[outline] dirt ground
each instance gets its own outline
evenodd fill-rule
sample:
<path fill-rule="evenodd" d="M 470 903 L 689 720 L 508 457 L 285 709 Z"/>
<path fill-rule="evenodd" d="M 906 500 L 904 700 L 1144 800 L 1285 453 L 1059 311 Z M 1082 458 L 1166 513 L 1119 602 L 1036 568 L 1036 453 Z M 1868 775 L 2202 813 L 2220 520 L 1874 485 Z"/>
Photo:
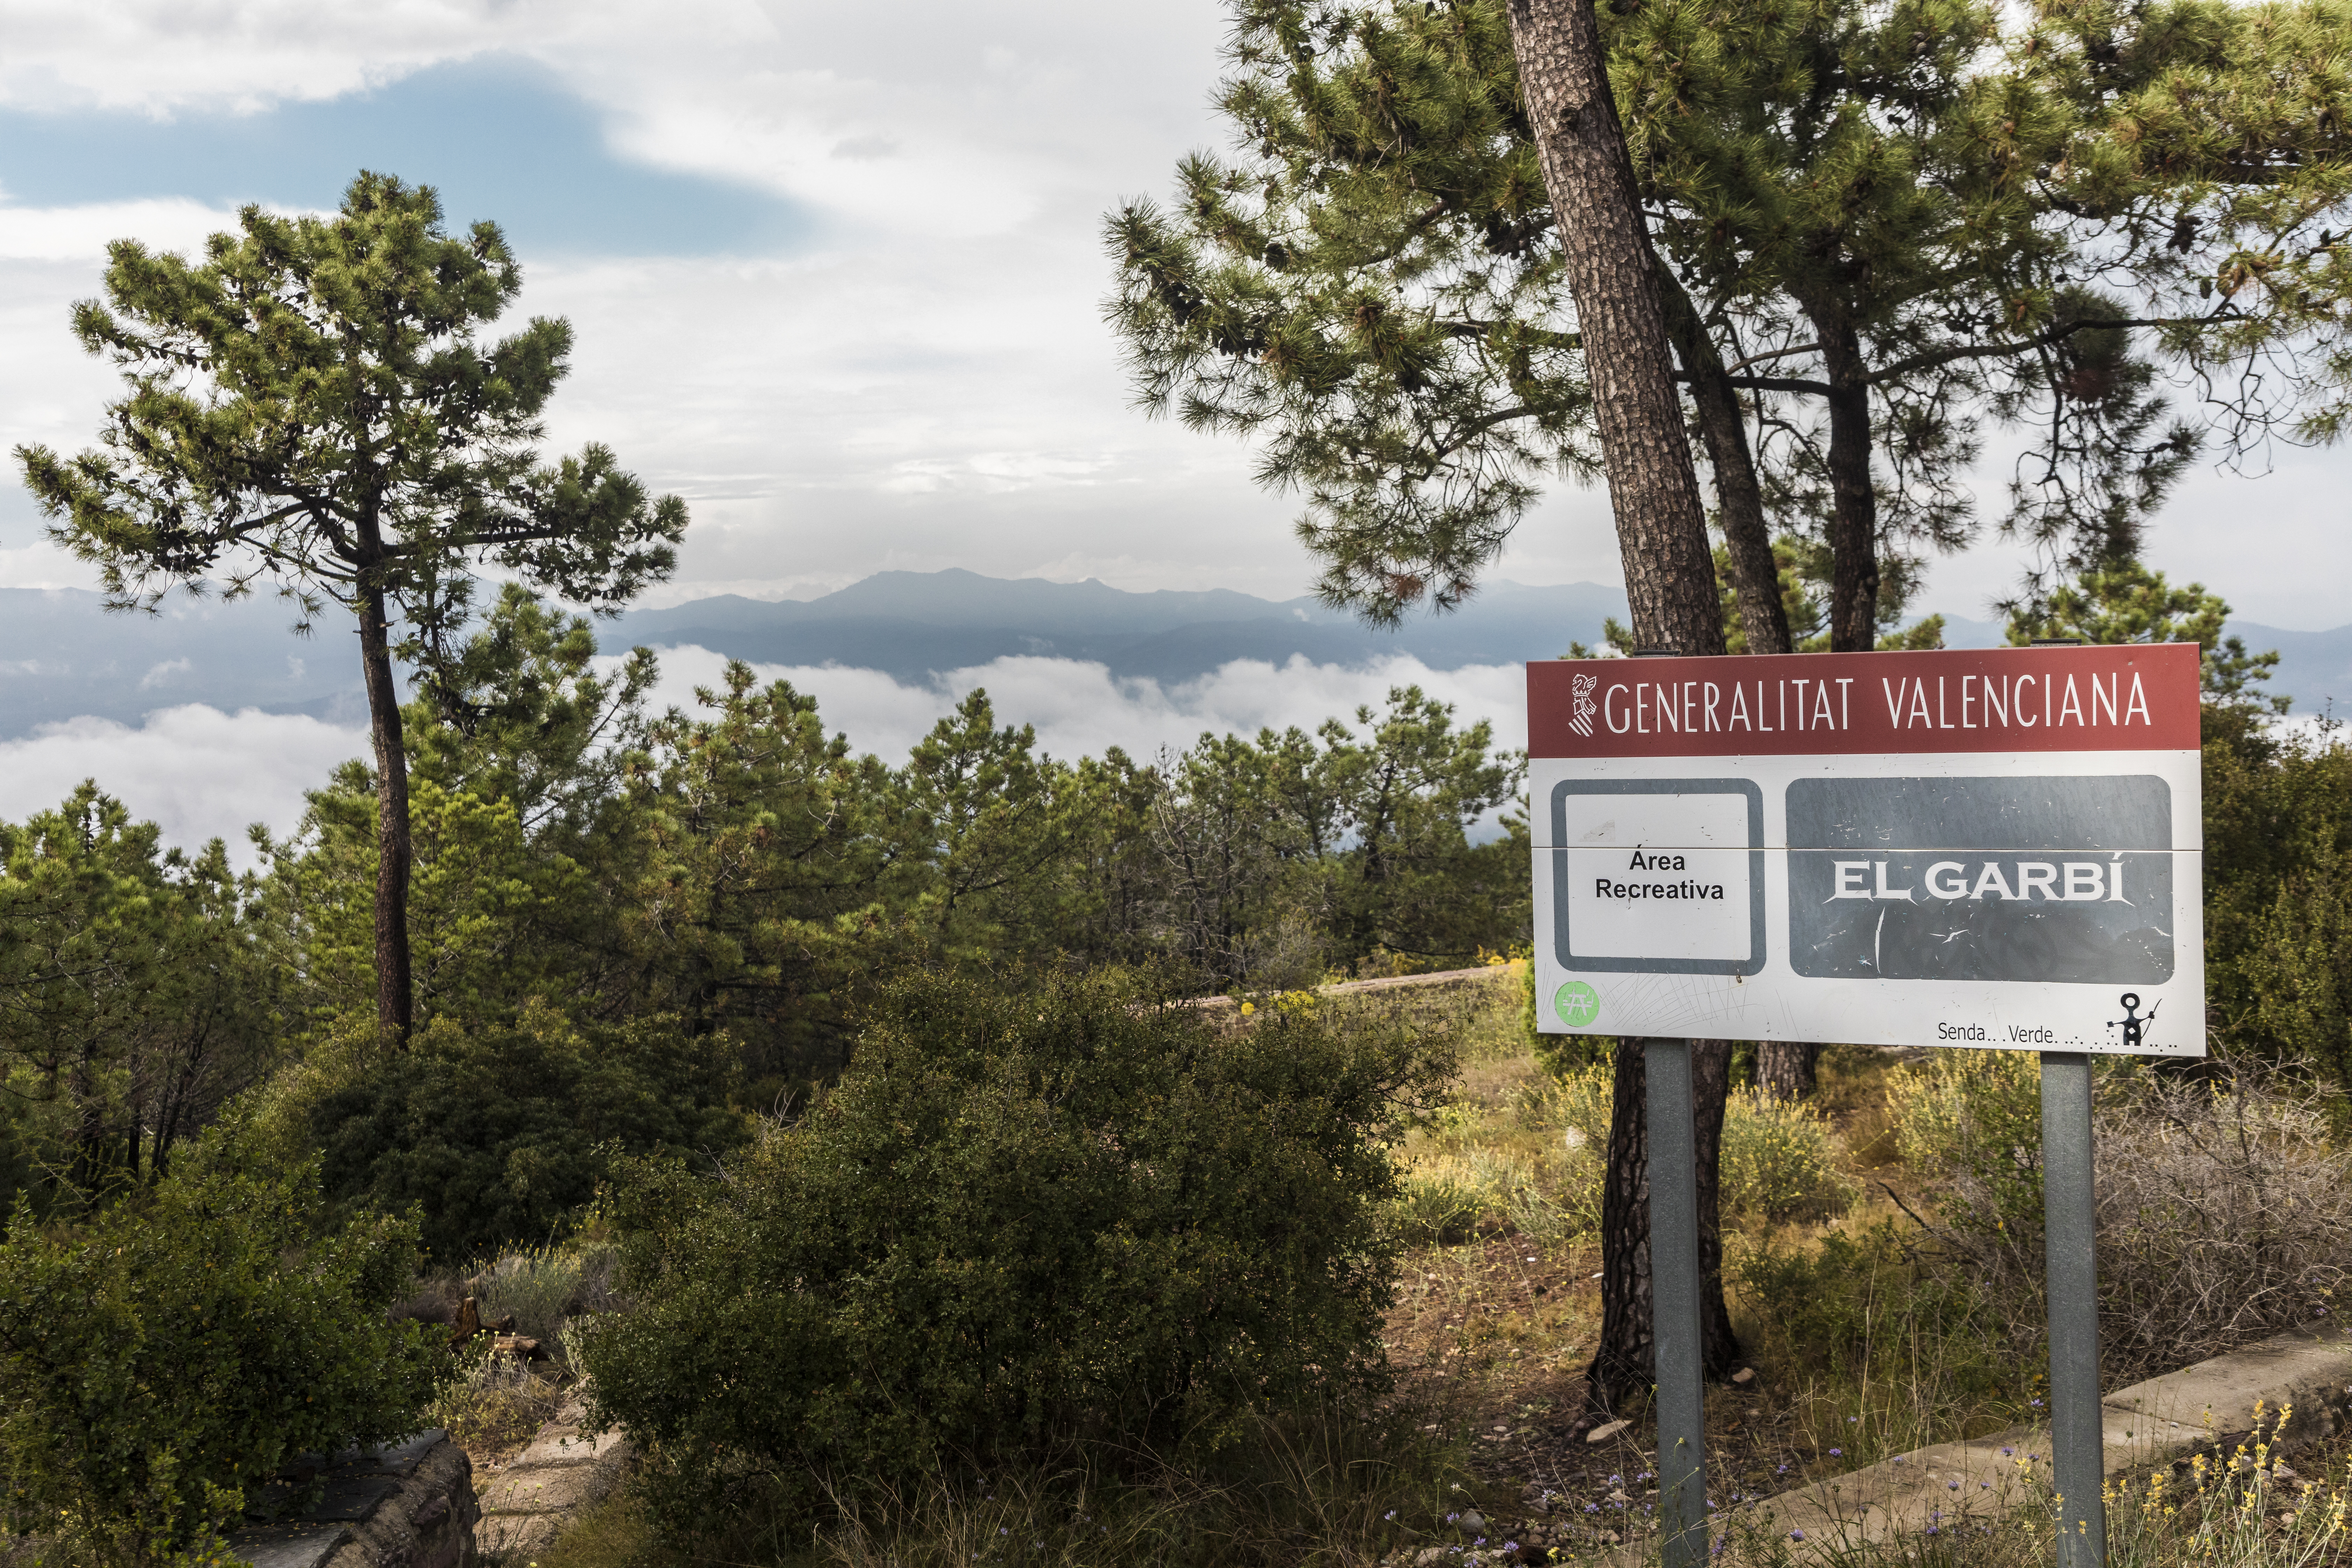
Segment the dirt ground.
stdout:
<path fill-rule="evenodd" d="M 1402 1396 L 1433 1414 L 1443 1436 L 1466 1438 L 1480 1487 L 1479 1505 L 1505 1532 L 1494 1540 L 1534 1538 L 1538 1562 L 1544 1545 L 1591 1546 L 1648 1532 L 1655 1493 L 1648 1456 L 1654 1454 L 1654 1426 L 1646 1411 L 1633 1412 L 1631 1425 L 1597 1443 L 1588 1441 L 1584 1372 L 1596 1343 L 1601 1316 L 1598 1244 L 1551 1254 L 1507 1234 L 1465 1245 L 1409 1253 L 1384 1336 Z M 1809 1410 L 1762 1367 L 1751 1367 L 1746 1383 L 1710 1385 L 1707 1395 L 1709 1496 L 1717 1502 L 1769 1495 L 1851 1467 L 1818 1408 Z M 1880 1104 L 1880 1077 L 1890 1059 L 1880 1052 L 1842 1051 L 1825 1062 L 1819 1101 L 1853 1152 L 1857 1175 L 1903 1185 Z M 1472 1064 L 1455 1090 L 1463 1100 L 1499 1113 L 1515 1088 L 1537 1070 L 1528 1060 Z"/>
<path fill-rule="evenodd" d="M 1385 1334 L 1401 1394 L 1436 1416 L 1441 1436 L 1467 1437 L 1481 1490 L 1478 1501 L 1509 1539 L 1534 1537 L 1531 1545 L 1588 1545 L 1646 1532 L 1656 1490 L 1646 1457 L 1654 1450 L 1654 1428 L 1644 1412 L 1620 1432 L 1595 1444 L 1583 1426 L 1585 1370 L 1601 1321 L 1598 1247 L 1549 1258 L 1513 1237 L 1413 1255 Z M 1717 1499 L 1768 1495 L 1807 1479 L 1818 1456 L 1760 1373 L 1745 1384 L 1710 1388 L 1707 1409 L 1710 1495 Z"/>

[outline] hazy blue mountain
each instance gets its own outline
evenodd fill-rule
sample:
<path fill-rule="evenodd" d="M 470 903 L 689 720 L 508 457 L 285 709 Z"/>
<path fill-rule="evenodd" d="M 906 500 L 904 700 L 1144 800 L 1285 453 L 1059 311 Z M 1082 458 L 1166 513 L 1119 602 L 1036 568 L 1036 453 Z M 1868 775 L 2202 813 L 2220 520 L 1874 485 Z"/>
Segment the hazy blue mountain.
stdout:
<path fill-rule="evenodd" d="M 1450 616 L 1420 615 L 1392 632 L 1374 631 L 1308 597 L 1273 602 L 1230 591 L 1127 593 L 1092 580 L 1070 585 L 1040 579 L 1001 580 L 953 569 L 933 574 L 885 572 L 816 601 L 781 604 L 728 595 L 624 616 L 626 636 L 661 647 L 691 643 L 761 662 L 882 668 L 903 679 L 1020 654 L 1099 659 L 1121 674 L 1186 679 L 1238 657 L 1285 660 L 1296 652 L 1320 662 L 1351 662 L 1389 653 L 1411 654 L 1434 668 L 1510 662 L 1559 654 L 1570 641 L 1599 644 L 1604 617 L 1628 616 L 1622 591 L 1590 584 L 1539 587 L 1499 581 Z M 1997 647 L 2004 641 L 2004 623 L 1946 615 L 1948 647 Z"/>
<path fill-rule="evenodd" d="M 1538 588 L 1497 583 L 1451 616 L 1417 615 L 1391 632 L 1373 629 L 1308 597 L 1276 602 L 1229 591 L 1128 593 L 1090 579 L 1079 584 L 995 579 L 952 569 L 936 574 L 884 573 L 814 601 L 766 603 L 729 596 L 626 615 L 617 629 L 625 638 L 658 647 L 692 644 L 754 662 L 877 668 L 907 681 L 1006 657 L 1065 658 L 1103 663 L 1114 675 L 1174 682 L 1198 678 L 1235 658 L 1352 664 L 1404 653 L 1439 669 L 1554 657 L 1574 641 L 1598 642 L 1604 617 L 1626 614 L 1622 591 L 1589 584 Z"/>
<path fill-rule="evenodd" d="M 946 573 L 882 573 L 814 601 L 776 603 L 726 595 L 630 615 L 597 629 L 604 647 L 697 645 L 758 663 L 877 668 L 907 682 L 1011 656 L 1097 660 L 1116 674 L 1174 683 L 1198 678 L 1235 658 L 1350 664 L 1405 654 L 1440 669 L 1557 657 L 1573 641 L 1598 643 L 1604 616 L 1626 615 L 1622 591 L 1591 584 L 1539 587 L 1496 582 L 1451 616 L 1415 615 L 1395 630 L 1373 630 L 1307 597 L 1276 602 L 1229 591 L 1128 593 L 1094 581 L 1068 584 Z M 268 596 L 232 604 L 175 597 L 161 616 L 110 616 L 91 592 L 0 589 L 0 738 L 22 735 L 39 725 L 89 714 L 132 724 L 155 709 L 191 702 L 359 721 L 365 710 L 349 618 L 331 612 L 308 640 L 289 634 L 290 610 Z M 2294 695 L 2301 713 L 2352 704 L 2352 626 L 2313 634 L 2239 623 L 2231 627 L 2255 649 L 2277 647 L 2284 657 L 2275 689 Z M 1988 646 L 2001 641 L 1999 624 L 1948 616 L 1951 646 Z"/>
<path fill-rule="evenodd" d="M 2241 622 L 2229 624 L 2228 632 L 2242 637 L 2250 651 L 2277 650 L 2282 656 L 2278 669 L 2264 690 L 2295 697 L 2294 713 L 2314 716 L 2333 710 L 2340 713 L 2352 710 L 2352 625 L 2321 632 L 2294 631 Z"/>
<path fill-rule="evenodd" d="M 231 603 L 174 595 L 157 615 L 108 613 L 100 594 L 72 590 L 0 589 L 0 736 L 18 736 L 42 723 L 91 715 L 136 725 L 149 710 L 200 702 L 230 711 L 251 706 L 273 712 L 302 712 L 336 721 L 359 721 L 365 714 L 354 624 L 338 609 L 321 616 L 311 637 L 298 637 L 289 629 L 296 616 L 288 605 L 265 595 Z"/>

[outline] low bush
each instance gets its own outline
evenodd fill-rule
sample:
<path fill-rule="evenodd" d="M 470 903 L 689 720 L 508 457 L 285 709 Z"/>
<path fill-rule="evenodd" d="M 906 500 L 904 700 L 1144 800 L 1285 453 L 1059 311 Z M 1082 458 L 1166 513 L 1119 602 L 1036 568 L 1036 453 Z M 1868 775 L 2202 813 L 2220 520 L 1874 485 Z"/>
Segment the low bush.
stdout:
<path fill-rule="evenodd" d="M 2028 1053 L 1947 1049 L 1890 1074 L 1886 1098 L 1903 1164 L 1937 1185 L 1938 1206 L 1945 1224 L 1967 1234 L 1998 1234 L 2014 1226 L 2039 1238 L 2041 1219 L 2039 1058 Z"/>
<path fill-rule="evenodd" d="M 249 1494 L 295 1453 L 395 1438 L 414 1431 L 447 1364 L 428 1327 L 386 1312 L 414 1274 L 417 1238 L 409 1222 L 366 1215 L 326 1231 L 314 1166 L 275 1172 L 251 1157 L 235 1128 L 215 1128 L 158 1184 L 79 1226 L 43 1230 L 20 1213 L 0 1246 L 0 1446 L 11 1475 L 13 1527 L 52 1536 L 68 1560 L 131 1565 L 158 1563 L 213 1542 L 245 1512 Z"/>
<path fill-rule="evenodd" d="M 565 1322 L 575 1315 L 610 1310 L 618 1304 L 613 1289 L 618 1251 L 608 1240 L 579 1238 L 562 1244 L 507 1250 L 468 1282 L 484 1321 L 495 1322 L 512 1317 L 516 1331 L 536 1339 L 551 1351 L 559 1343 Z"/>
<path fill-rule="evenodd" d="M 457 1372 L 430 1410 L 429 1424 L 446 1430 L 464 1448 L 478 1469 L 486 1470 L 520 1452 L 531 1442 L 543 1424 L 556 1416 L 565 1397 L 559 1374 L 551 1369 L 544 1376 L 530 1363 L 492 1352 L 487 1341 L 478 1340 L 464 1356 Z"/>
<path fill-rule="evenodd" d="M 599 1419 L 622 1425 L 654 1456 L 646 1496 L 666 1530 L 684 1531 L 754 1495 L 792 1517 L 1068 1441 L 1101 1439 L 1100 1452 L 1217 1443 L 1247 1411 L 1380 1380 L 1379 1333 L 1393 1276 L 1393 1231 L 1381 1212 L 1399 1186 L 1388 1152 L 1404 1108 L 1430 1098 L 1451 1068 L 1444 1050 L 1358 1016 L 1341 1031 L 1322 1008 L 1267 1009 L 1247 1026 L 1169 1004 L 1114 975 L 1050 976 L 1008 993 L 963 977 L 909 977 L 883 994 L 842 1083 L 794 1125 L 773 1127 L 714 1177 L 673 1158 L 633 1161 L 613 1195 L 631 1310 L 593 1321 L 582 1337 Z"/>
<path fill-rule="evenodd" d="M 1760 1096 L 1753 1089 L 1737 1089 L 1727 1098 L 1720 1153 L 1721 1210 L 1727 1224 L 1750 1219 L 1769 1226 L 1800 1221 L 1815 1222 L 1840 1215 L 1851 1207 L 1858 1191 L 1845 1172 L 1846 1155 L 1835 1131 L 1822 1113 L 1803 1103 Z"/>
<path fill-rule="evenodd" d="M 1726 1224 L 1754 1222 L 1769 1225 L 1834 1217 L 1849 1209 L 1855 1195 L 1843 1146 L 1826 1118 L 1809 1107 L 1773 1100 L 1738 1088 L 1727 1099 L 1719 1166 L 1721 1212 Z M 1522 1113 L 1560 1130 L 1562 1162 L 1558 1177 L 1546 1185 L 1550 1209 L 1572 1234 L 1598 1234 L 1601 1187 L 1613 1101 L 1612 1068 L 1599 1061 L 1554 1079 L 1531 1096 Z"/>
<path fill-rule="evenodd" d="M 1470 1239 L 1488 1206 L 1488 1194 L 1476 1185 L 1448 1173 L 1415 1172 L 1402 1178 L 1401 1191 L 1391 1208 L 1401 1241 L 1407 1247 L 1452 1246 Z"/>
<path fill-rule="evenodd" d="M 572 1221 L 591 1199 L 613 1156 L 673 1150 L 726 1153 L 748 1141 L 751 1120 L 729 1105 L 739 1075 L 736 1052 L 725 1037 L 690 1037 L 664 1016 L 606 1026 L 575 1024 L 552 1008 L 533 1002 L 515 1023 L 468 1028 L 446 1016 L 419 1030 L 405 1051 L 385 1052 L 373 1036 L 336 1041 L 273 1090 L 269 1113 L 283 1148 L 321 1151 L 324 1190 L 338 1204 L 420 1213 L 427 1252 L 444 1268 L 519 1241 L 544 1242 Z"/>

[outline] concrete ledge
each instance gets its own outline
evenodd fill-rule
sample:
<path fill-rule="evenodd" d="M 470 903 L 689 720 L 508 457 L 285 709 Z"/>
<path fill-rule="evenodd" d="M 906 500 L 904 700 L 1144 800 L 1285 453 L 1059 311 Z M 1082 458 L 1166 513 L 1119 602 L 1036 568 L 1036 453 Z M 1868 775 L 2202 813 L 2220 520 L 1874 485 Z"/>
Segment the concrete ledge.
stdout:
<path fill-rule="evenodd" d="M 2333 1434 L 2352 1412 L 2352 1334 L 2332 1323 L 2311 1324 L 2188 1368 L 2116 1391 L 2103 1401 L 2105 1476 L 2115 1478 L 2187 1461 L 2194 1453 L 2231 1447 L 2253 1429 L 2258 1403 L 2267 1423 L 2290 1405 L 2293 1417 L 2273 1442 L 2273 1452 L 2293 1452 Z M 1769 1527 L 1807 1556 L 1997 1516 L 2029 1500 L 2046 1496 L 2051 1476 L 2050 1435 L 2045 1427 L 2021 1426 L 1988 1438 L 1933 1446 L 1718 1514 L 1718 1527 Z M 1637 1562 L 1649 1553 L 1629 1546 L 1611 1555 L 1615 1562 Z"/>
<path fill-rule="evenodd" d="M 393 1447 L 345 1453 L 326 1464 L 323 1498 L 302 1515 L 256 1525 L 231 1536 L 232 1554 L 257 1568 L 467 1568 L 474 1557 L 477 1509 L 470 1462 L 463 1450 L 436 1429 Z"/>

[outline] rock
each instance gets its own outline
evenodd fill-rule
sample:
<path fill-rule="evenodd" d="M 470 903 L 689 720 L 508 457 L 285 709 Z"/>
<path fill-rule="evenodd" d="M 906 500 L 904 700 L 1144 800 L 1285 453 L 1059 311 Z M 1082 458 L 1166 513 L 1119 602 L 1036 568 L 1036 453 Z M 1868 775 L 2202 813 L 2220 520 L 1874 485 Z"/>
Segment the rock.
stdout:
<path fill-rule="evenodd" d="M 1586 1434 L 1586 1441 L 1590 1444 L 1597 1444 L 1614 1436 L 1629 1428 L 1633 1425 L 1630 1419 L 1621 1418 L 1596 1426 Z"/>
<path fill-rule="evenodd" d="M 1451 1553 L 1451 1549 L 1441 1546 L 1433 1546 L 1423 1549 L 1414 1559 L 1416 1568 L 1435 1568 L 1445 1562 Z"/>
<path fill-rule="evenodd" d="M 574 1465 L 595 1462 L 624 1450 L 627 1441 L 619 1431 L 608 1431 L 593 1439 L 579 1433 L 574 1426 L 550 1423 L 514 1462 L 514 1468 Z"/>
<path fill-rule="evenodd" d="M 581 1393 L 576 1389 L 520 1457 L 484 1488 L 478 1539 L 484 1554 L 523 1564 L 548 1548 L 578 1514 L 612 1493 L 635 1461 L 635 1447 L 617 1431 L 590 1439 L 578 1430 L 584 1413 Z"/>
<path fill-rule="evenodd" d="M 1621 1488 L 1613 1489 L 1609 1493 L 1605 1495 L 1605 1500 L 1622 1503 L 1627 1503 L 1633 1500 Z"/>
<path fill-rule="evenodd" d="M 1471 1510 L 1461 1514 L 1457 1523 L 1461 1529 L 1475 1533 L 1485 1531 L 1488 1522 L 1484 1515 L 1476 1510 Z"/>
<path fill-rule="evenodd" d="M 396 1447 L 341 1454 L 325 1467 L 325 1484 L 319 1502 L 306 1513 L 238 1531 L 229 1539 L 235 1558 L 265 1568 L 463 1568 L 475 1557 L 475 1527 L 478 1511 L 467 1454 L 435 1430 Z"/>
<path fill-rule="evenodd" d="M 1753 1367 L 1743 1367 L 1731 1375 L 1730 1382 L 1736 1384 L 1744 1385 L 1752 1382 L 1756 1375 Z"/>

